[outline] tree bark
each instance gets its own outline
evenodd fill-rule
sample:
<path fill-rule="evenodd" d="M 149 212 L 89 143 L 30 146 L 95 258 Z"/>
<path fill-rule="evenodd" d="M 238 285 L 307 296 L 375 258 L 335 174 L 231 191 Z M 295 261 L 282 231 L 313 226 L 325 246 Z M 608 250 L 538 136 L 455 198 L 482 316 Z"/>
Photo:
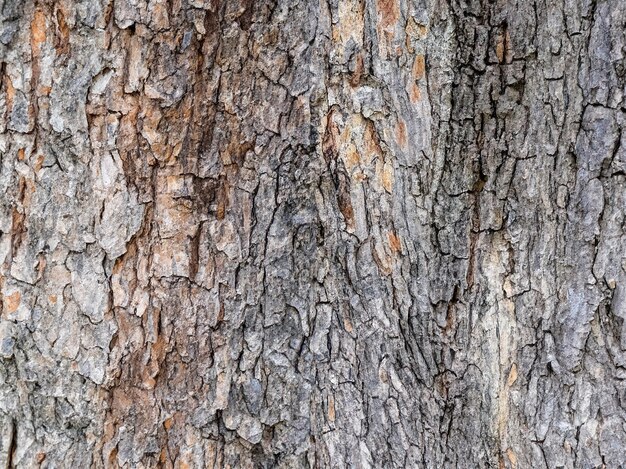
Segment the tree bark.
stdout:
<path fill-rule="evenodd" d="M 626 136 L 622 131 L 626 117 L 626 4 L 621 0 L 4 0 L 0 2 L 0 281 L 2 296 L 0 331 L 0 467 L 247 468 L 617 468 L 626 466 Z"/>

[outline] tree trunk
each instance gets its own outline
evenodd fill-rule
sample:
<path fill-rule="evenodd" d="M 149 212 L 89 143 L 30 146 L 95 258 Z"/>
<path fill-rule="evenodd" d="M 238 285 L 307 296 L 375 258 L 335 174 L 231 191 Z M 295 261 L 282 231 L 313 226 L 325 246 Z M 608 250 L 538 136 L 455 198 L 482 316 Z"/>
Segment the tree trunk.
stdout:
<path fill-rule="evenodd" d="M 0 331 L 0 467 L 99 468 L 618 468 L 626 465 L 626 138 L 622 131 L 626 117 L 626 4 L 619 0 L 4 0 L 0 2 L 0 280 L 2 295 Z"/>

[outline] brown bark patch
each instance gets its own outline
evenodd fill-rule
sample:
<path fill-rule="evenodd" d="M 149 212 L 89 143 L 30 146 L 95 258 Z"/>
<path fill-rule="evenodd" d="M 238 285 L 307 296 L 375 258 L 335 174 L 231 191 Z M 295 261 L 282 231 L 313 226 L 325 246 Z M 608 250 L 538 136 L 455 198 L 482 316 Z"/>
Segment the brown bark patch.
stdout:
<path fill-rule="evenodd" d="M 505 25 L 498 35 L 496 39 L 496 54 L 499 64 L 512 63 L 512 58 L 511 41 L 510 34 L 507 27 Z"/>
<path fill-rule="evenodd" d="M 334 397 L 331 395 L 329 395 L 328 400 L 328 418 L 330 422 L 334 422 L 336 417 L 335 404 Z"/>
<path fill-rule="evenodd" d="M 25 230 L 24 222 L 25 218 L 24 214 L 16 209 L 14 209 L 12 213 L 12 249 L 13 255 L 15 255 L 22 242 L 22 235 Z M 19 198 L 23 199 L 23 194 L 21 193 Z M 20 188 L 20 191 L 23 191 L 23 188 Z"/>
<path fill-rule="evenodd" d="M 502 35 L 499 35 L 498 38 L 496 46 L 496 55 L 498 59 L 499 63 L 503 63 L 504 57 L 504 39 Z"/>
<path fill-rule="evenodd" d="M 405 122 L 403 120 L 399 120 L 396 125 L 395 130 L 395 134 L 397 143 L 399 144 L 401 148 L 406 149 L 408 141 L 407 140 L 407 131 Z"/>
<path fill-rule="evenodd" d="M 42 278 L 47 264 L 46 257 L 42 254 L 44 253 L 40 253 L 38 256 L 38 260 L 37 267 L 38 276 L 37 278 L 38 280 Z"/>
<path fill-rule="evenodd" d="M 358 152 L 354 146 L 355 145 L 350 145 L 347 152 L 346 153 L 345 164 L 346 162 L 346 168 L 349 170 L 353 168 L 358 165 L 361 159 L 361 158 Z"/>
<path fill-rule="evenodd" d="M 395 0 L 377 0 L 377 8 L 379 15 L 380 21 L 380 25 L 384 28 L 395 25 L 397 23 L 399 16 L 399 11 L 397 3 Z"/>
<path fill-rule="evenodd" d="M 425 56 L 420 54 L 415 57 L 414 63 L 412 69 L 412 74 L 414 79 L 417 80 L 423 79 L 425 75 Z"/>
<path fill-rule="evenodd" d="M 401 241 L 395 233 L 390 231 L 388 234 L 389 245 L 394 253 L 400 253 L 402 249 L 401 245 Z"/>
<path fill-rule="evenodd" d="M 411 74 L 411 78 L 408 91 L 409 97 L 411 102 L 415 104 L 421 99 L 421 91 L 418 82 L 425 77 L 425 57 L 421 54 L 416 56 L 412 67 Z"/>
<path fill-rule="evenodd" d="M 159 461 L 162 466 L 164 466 L 168 460 L 166 448 L 162 448 L 159 457 Z"/>
<path fill-rule="evenodd" d="M 7 112 L 7 116 L 11 115 L 15 94 L 15 89 L 13 85 L 12 81 L 8 75 L 5 75 L 6 105 Z"/>
<path fill-rule="evenodd" d="M 169 430 L 172 426 L 173 422 L 173 418 L 170 417 L 170 418 L 165 419 L 164 423 L 163 421 L 163 425 L 165 429 L 165 430 Z"/>
<path fill-rule="evenodd" d="M 220 176 L 220 180 L 219 186 L 217 192 L 217 204 L 216 219 L 220 220 L 224 219 L 229 202 L 229 185 L 227 180 L 225 176 Z"/>
<path fill-rule="evenodd" d="M 343 0 L 339 3 L 337 12 L 338 18 L 337 23 L 333 25 L 332 34 L 333 42 L 343 49 L 351 39 L 359 46 L 363 46 L 364 28 L 364 2 L 361 0 Z"/>
<path fill-rule="evenodd" d="M 21 300 L 21 294 L 18 290 L 10 295 L 5 296 L 5 306 L 7 313 L 11 314 L 15 312 L 18 308 L 20 304 Z"/>
<path fill-rule="evenodd" d="M 338 128 L 336 124 L 333 120 L 333 110 L 327 115 L 326 120 L 326 127 L 323 138 L 322 143 L 322 150 L 325 160 L 329 162 L 336 159 L 338 155 L 337 139 L 339 132 Z"/>
<path fill-rule="evenodd" d="M 41 46 L 46 40 L 46 17 L 44 13 L 40 10 L 36 10 L 33 16 L 33 19 L 31 23 L 31 48 L 33 56 L 37 56 L 40 54 Z"/>
<path fill-rule="evenodd" d="M 368 121 L 366 127 L 364 136 L 365 144 L 365 148 L 366 152 L 372 156 L 382 157 L 383 152 L 380 143 L 380 139 L 377 131 L 374 125 L 371 121 Z"/>
<path fill-rule="evenodd" d="M 343 322 L 344 328 L 348 333 L 352 333 L 354 329 L 354 328 L 351 321 L 349 317 L 345 312 L 343 315 Z"/>
<path fill-rule="evenodd" d="M 363 55 L 359 53 L 355 60 L 355 67 L 350 79 L 350 83 L 353 88 L 359 85 L 363 73 L 364 65 Z"/>
<path fill-rule="evenodd" d="M 69 42 L 70 30 L 66 22 L 64 12 L 59 8 L 56 13 L 57 25 L 57 38 L 55 42 L 55 46 L 58 55 L 62 55 L 69 52 Z"/>
<path fill-rule="evenodd" d="M 338 199 L 339 208 L 346 222 L 347 227 L 352 230 L 354 229 L 354 210 L 351 203 L 350 196 L 347 190 L 340 191 Z"/>
<path fill-rule="evenodd" d="M 421 39 L 425 38 L 428 32 L 427 26 L 416 22 L 414 18 L 410 17 L 407 21 L 405 28 L 405 31 L 407 35 L 407 42 L 410 38 L 417 39 Z"/>
<path fill-rule="evenodd" d="M 40 172 L 38 171 L 42 168 L 45 157 L 42 155 L 38 155 L 35 162 L 34 167 L 35 172 Z"/>
<path fill-rule="evenodd" d="M 513 468 L 516 468 L 517 466 L 517 458 L 515 454 L 512 450 L 511 448 L 510 448 L 506 450 L 507 457 L 509 460 Z"/>
<path fill-rule="evenodd" d="M 409 95 L 410 99 L 413 104 L 417 103 L 421 98 L 421 92 L 418 85 L 415 83 L 411 83 Z"/>
<path fill-rule="evenodd" d="M 394 178 L 393 167 L 389 163 L 385 163 L 383 167 L 382 176 L 382 184 L 385 190 L 389 193 L 391 193 L 393 189 Z"/>

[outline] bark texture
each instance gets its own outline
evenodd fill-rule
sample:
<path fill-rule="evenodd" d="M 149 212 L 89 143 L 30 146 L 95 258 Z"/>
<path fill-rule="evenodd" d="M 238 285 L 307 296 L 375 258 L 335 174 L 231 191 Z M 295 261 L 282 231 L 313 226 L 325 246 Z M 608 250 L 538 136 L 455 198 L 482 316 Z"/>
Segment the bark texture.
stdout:
<path fill-rule="evenodd" d="M 0 467 L 93 468 L 618 468 L 626 466 L 626 133 L 626 3 L 622 0 L 0 0 Z"/>

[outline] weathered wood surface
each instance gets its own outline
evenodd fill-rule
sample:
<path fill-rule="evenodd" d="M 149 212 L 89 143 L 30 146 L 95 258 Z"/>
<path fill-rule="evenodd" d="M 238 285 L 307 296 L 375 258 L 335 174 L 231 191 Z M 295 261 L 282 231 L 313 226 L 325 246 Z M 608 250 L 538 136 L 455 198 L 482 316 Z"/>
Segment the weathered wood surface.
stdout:
<path fill-rule="evenodd" d="M 425 468 L 617 468 L 626 466 L 626 135 L 622 131 L 626 117 L 626 3 L 622 0 L 2 0 L 0 8 L 0 467 Z"/>

